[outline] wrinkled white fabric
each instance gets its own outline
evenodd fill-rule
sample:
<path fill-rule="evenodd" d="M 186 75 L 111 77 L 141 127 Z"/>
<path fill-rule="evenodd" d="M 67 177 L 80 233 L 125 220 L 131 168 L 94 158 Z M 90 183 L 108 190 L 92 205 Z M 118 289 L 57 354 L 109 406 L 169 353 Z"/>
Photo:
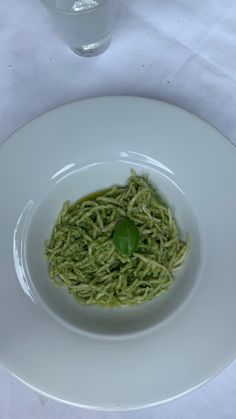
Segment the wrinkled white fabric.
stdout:
<path fill-rule="evenodd" d="M 159 99 L 178 105 L 201 117 L 216 127 L 236 145 L 236 0 L 118 0 L 118 11 L 116 15 L 112 42 L 108 50 L 102 55 L 92 58 L 81 58 L 72 53 L 68 47 L 61 42 L 51 25 L 48 15 L 39 0 L 27 0 L 21 1 L 7 0 L 0 3 L 0 142 L 20 126 L 43 112 L 67 102 L 93 96 L 119 94 L 145 96 Z M 103 419 L 107 418 L 128 419 L 179 419 L 236 419 L 236 362 L 233 362 L 223 373 L 201 388 L 179 399 L 157 407 L 137 412 L 110 414 L 91 412 L 63 405 L 38 395 L 10 376 L 4 369 L 0 369 L 0 419 L 64 418 Z"/>

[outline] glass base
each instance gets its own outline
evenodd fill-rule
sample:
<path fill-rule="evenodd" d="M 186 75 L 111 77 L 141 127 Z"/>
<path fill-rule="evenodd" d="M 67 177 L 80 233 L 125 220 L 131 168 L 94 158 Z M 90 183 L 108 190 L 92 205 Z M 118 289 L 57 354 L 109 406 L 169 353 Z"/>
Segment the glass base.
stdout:
<path fill-rule="evenodd" d="M 108 47 L 110 43 L 111 39 L 111 37 L 110 32 L 103 37 L 100 41 L 88 44 L 84 44 L 78 47 L 71 48 L 74 53 L 81 56 L 88 57 L 96 56 L 100 54 L 105 51 Z"/>

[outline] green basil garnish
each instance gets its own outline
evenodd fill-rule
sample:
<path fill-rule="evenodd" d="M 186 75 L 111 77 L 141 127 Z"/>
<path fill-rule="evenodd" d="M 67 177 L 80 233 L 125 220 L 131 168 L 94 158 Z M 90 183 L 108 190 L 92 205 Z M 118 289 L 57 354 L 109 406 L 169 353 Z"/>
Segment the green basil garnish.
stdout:
<path fill-rule="evenodd" d="M 124 255 L 130 257 L 138 248 L 140 241 L 140 236 L 139 231 L 137 227 L 133 221 L 129 218 L 127 217 L 123 217 L 117 224 L 115 228 L 114 236 L 113 237 L 113 241 L 117 251 L 118 251 Z"/>

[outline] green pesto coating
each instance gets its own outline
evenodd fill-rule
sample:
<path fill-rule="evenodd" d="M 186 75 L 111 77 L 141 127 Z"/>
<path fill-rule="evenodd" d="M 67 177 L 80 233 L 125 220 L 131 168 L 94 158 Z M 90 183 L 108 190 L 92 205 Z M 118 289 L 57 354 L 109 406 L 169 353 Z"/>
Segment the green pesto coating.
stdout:
<path fill-rule="evenodd" d="M 72 204 L 65 202 L 59 214 L 50 239 L 45 243 L 45 252 L 49 265 L 49 273 L 53 283 L 66 286 L 71 294 L 82 304 L 96 304 L 106 306 L 118 306 L 142 303 L 155 297 L 168 290 L 174 280 L 172 273 L 182 265 L 189 248 L 189 239 L 185 242 L 180 240 L 176 223 L 170 210 L 157 191 L 149 181 L 147 176 L 137 176 L 135 172 L 131 169 L 131 176 L 128 181 L 128 185 L 124 187 L 114 186 L 97 195 L 94 199 L 84 198 Z M 139 229 L 140 241 L 138 249 L 129 257 L 121 254 L 115 247 L 113 240 L 114 231 L 117 223 L 123 217 L 129 217 Z"/>

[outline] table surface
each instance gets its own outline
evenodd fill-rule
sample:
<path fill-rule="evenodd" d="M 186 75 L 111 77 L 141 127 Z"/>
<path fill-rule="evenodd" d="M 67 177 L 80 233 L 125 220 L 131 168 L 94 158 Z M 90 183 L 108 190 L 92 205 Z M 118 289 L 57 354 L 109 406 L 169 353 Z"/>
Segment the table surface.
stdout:
<path fill-rule="evenodd" d="M 68 102 L 84 98 L 105 95 L 134 95 L 154 98 L 166 101 L 188 110 L 209 122 L 236 144 L 236 62 L 235 58 L 236 28 L 236 0 L 190 0 L 134 0 L 130 1 L 118 0 L 118 7 L 114 27 L 112 44 L 104 54 L 93 58 L 81 58 L 72 53 L 68 47 L 62 43 L 53 29 L 47 13 L 39 0 L 26 0 L 19 2 L 9 0 L 0 4 L 0 28 L 1 32 L 0 55 L 0 142 L 20 126 L 48 110 Z M 183 397 L 163 405 L 135 412 L 119 413 L 98 413 L 64 405 L 39 395 L 19 382 L 3 369 L 0 368 L 0 419 L 66 418 L 109 418 L 126 419 L 137 418 L 194 419 L 199 418 L 216 419 L 236 417 L 236 362 L 233 362 L 224 372 L 204 386 Z"/>

